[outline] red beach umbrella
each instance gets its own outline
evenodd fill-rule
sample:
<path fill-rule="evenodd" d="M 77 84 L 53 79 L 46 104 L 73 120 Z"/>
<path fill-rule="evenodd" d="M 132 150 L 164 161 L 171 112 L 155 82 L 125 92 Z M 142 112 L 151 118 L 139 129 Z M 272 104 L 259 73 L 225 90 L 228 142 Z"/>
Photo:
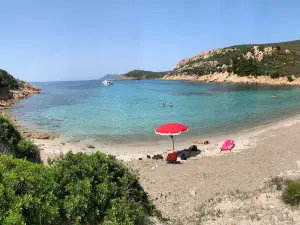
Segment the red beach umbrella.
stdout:
<path fill-rule="evenodd" d="M 174 150 L 174 140 L 173 136 L 181 134 L 183 132 L 188 131 L 188 127 L 186 125 L 177 123 L 167 123 L 169 124 L 165 124 L 159 127 L 155 130 L 155 133 L 159 135 L 167 135 L 171 137 L 172 138 L 173 146 L 173 152 Z"/>

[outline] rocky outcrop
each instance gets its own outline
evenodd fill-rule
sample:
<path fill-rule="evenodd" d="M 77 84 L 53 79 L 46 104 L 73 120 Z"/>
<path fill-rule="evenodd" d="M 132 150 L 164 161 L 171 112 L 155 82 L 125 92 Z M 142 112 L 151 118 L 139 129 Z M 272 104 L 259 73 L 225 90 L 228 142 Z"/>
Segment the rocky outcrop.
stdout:
<path fill-rule="evenodd" d="M 271 44 L 255 45 L 244 45 L 236 46 L 220 49 L 214 49 L 210 51 L 203 52 L 195 56 L 186 59 L 180 60 L 174 69 L 163 77 L 162 79 L 169 80 L 190 80 L 206 82 L 221 82 L 244 83 L 253 83 L 277 85 L 279 84 L 294 85 L 299 85 L 300 69 L 299 65 L 300 63 L 300 40 L 295 41 Z"/>
<path fill-rule="evenodd" d="M 16 100 L 24 99 L 36 94 L 40 94 L 41 89 L 34 87 L 36 86 L 31 85 L 27 83 L 24 83 L 22 88 L 18 90 L 11 90 L 12 96 L 13 94 L 13 99 Z"/>
<path fill-rule="evenodd" d="M 227 73 L 221 73 L 209 74 L 201 76 L 200 77 L 196 75 L 172 75 L 166 76 L 162 79 L 167 80 L 182 80 L 198 82 L 209 83 L 226 83 L 247 84 L 252 84 L 273 85 L 300 85 L 300 78 L 292 77 L 294 81 L 289 81 L 287 77 L 282 77 L 276 78 L 274 79 L 269 76 L 239 76 L 235 74 L 231 74 L 226 72 Z"/>
<path fill-rule="evenodd" d="M 9 90 L 8 87 L 4 87 L 0 88 L 0 107 L 5 108 L 9 107 L 13 105 L 14 101 L 28 98 L 33 95 L 38 94 L 39 94 L 41 90 L 37 88 L 36 87 L 24 82 L 21 87 L 17 90 Z"/>

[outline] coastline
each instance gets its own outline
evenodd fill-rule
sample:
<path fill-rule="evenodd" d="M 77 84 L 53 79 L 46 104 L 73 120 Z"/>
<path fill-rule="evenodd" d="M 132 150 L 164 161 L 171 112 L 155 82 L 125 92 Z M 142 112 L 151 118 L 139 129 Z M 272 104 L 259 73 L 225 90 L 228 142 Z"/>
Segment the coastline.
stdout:
<path fill-rule="evenodd" d="M 274 79 L 269 76 L 239 76 L 235 74 L 230 74 L 226 72 L 227 73 L 219 73 L 209 74 L 201 76 L 193 75 L 167 75 L 161 79 L 164 80 L 176 80 L 191 81 L 195 82 L 212 83 L 220 83 L 241 84 L 253 84 L 268 85 L 277 86 L 281 85 L 294 86 L 300 86 L 300 78 L 293 77 L 293 81 L 289 82 L 287 77 L 282 77 L 276 78 Z"/>
<path fill-rule="evenodd" d="M 237 203 L 244 207 L 251 207 L 263 215 L 272 215 L 276 209 L 277 214 L 283 215 L 282 208 L 286 207 L 280 201 L 280 194 L 267 200 L 263 195 L 270 195 L 261 192 L 261 188 L 271 178 L 277 176 L 294 179 L 300 177 L 300 159 L 298 147 L 300 143 L 299 137 L 300 125 L 300 114 L 283 119 L 280 118 L 267 124 L 220 135 L 202 136 L 203 140 L 209 140 L 209 145 L 197 145 L 201 152 L 200 154 L 183 161 L 178 165 L 167 164 L 165 160 L 147 159 L 147 155 L 161 154 L 165 157 L 172 147 L 171 140 L 167 137 L 162 136 L 159 142 L 132 144 L 106 145 L 96 142 L 91 143 L 87 140 L 73 141 L 65 141 L 62 137 L 44 138 L 38 138 L 30 132 L 30 128 L 21 128 L 21 133 L 25 132 L 32 141 L 40 148 L 42 161 L 47 164 L 47 159 L 67 153 L 68 151 L 90 153 L 98 151 L 114 155 L 139 173 L 141 184 L 164 216 L 178 220 L 184 220 L 183 224 L 196 224 L 188 222 L 197 214 L 197 207 L 215 197 L 225 202 L 218 205 L 225 214 L 226 220 L 219 217 L 219 223 L 205 223 L 209 224 L 224 224 L 224 221 L 233 221 L 239 225 L 241 212 L 231 215 Z M 252 194 L 255 190 L 258 194 L 253 199 L 264 199 L 255 205 L 251 202 L 245 201 L 236 203 L 236 199 L 227 202 L 227 194 L 232 192 Z M 183 141 L 175 140 L 175 150 L 188 149 L 193 143 L 191 137 L 185 137 L 182 133 Z M 234 139 L 236 144 L 231 153 L 220 153 L 220 148 L 225 139 Z M 246 224 L 251 219 L 246 211 L 242 215 Z M 270 203 L 276 204 L 272 210 L 268 209 Z M 266 224 L 270 221 L 262 219 L 260 224 Z M 261 209 L 262 205 L 267 209 Z M 288 211 L 290 218 L 292 213 Z M 218 207 L 212 210 L 219 210 Z"/>
<path fill-rule="evenodd" d="M 202 204 L 212 198 L 222 199 L 228 208 L 235 207 L 237 199 L 226 202 L 229 193 L 235 192 L 250 195 L 256 192 L 257 196 L 253 199 L 265 199 L 255 205 L 257 211 L 264 213 L 273 213 L 266 208 L 265 212 L 260 209 L 261 205 L 269 205 L 269 202 L 276 202 L 275 209 L 280 211 L 279 207 L 286 207 L 279 202 L 280 193 L 266 201 L 261 190 L 271 178 L 276 176 L 294 179 L 300 177 L 300 159 L 298 147 L 300 143 L 299 137 L 300 123 L 300 114 L 264 125 L 237 132 L 230 135 L 208 138 L 210 145 L 197 145 L 201 153 L 184 161 L 179 165 L 167 164 L 165 160 L 159 160 L 147 159 L 146 155 L 162 154 L 164 157 L 171 148 L 171 143 L 169 139 L 154 144 L 124 145 L 105 146 L 98 143 L 91 145 L 83 140 L 78 142 L 65 142 L 60 138 L 50 140 L 32 139 L 41 149 L 41 156 L 46 164 L 48 157 L 58 156 L 69 151 L 91 153 L 98 151 L 115 155 L 119 159 L 123 161 L 140 174 L 141 183 L 163 215 L 169 218 L 182 219 L 185 224 L 195 224 L 187 222 L 195 216 L 195 210 Z M 231 153 L 220 153 L 219 148 L 227 138 L 234 139 L 236 144 Z M 175 146 L 176 150 L 187 148 L 193 144 L 190 139 L 180 142 L 176 142 Z M 250 203 L 245 201 L 242 207 L 255 207 Z M 244 212 L 245 219 L 250 220 L 248 215 Z M 239 221 L 239 217 L 233 216 L 234 220 Z M 168 196 L 167 200 L 160 196 Z M 259 224 L 265 224 L 263 219 Z M 225 216 L 231 214 L 227 212 Z M 225 221 L 220 220 L 220 224 Z"/>
<path fill-rule="evenodd" d="M 171 150 L 171 142 L 168 137 L 162 137 L 161 141 L 153 143 L 154 142 L 145 142 L 130 144 L 120 144 L 108 145 L 98 142 L 90 142 L 86 140 L 74 141 L 67 141 L 62 138 L 55 136 L 48 136 L 51 138 L 37 138 L 33 135 L 30 137 L 33 142 L 41 148 L 41 156 L 44 162 L 46 162 L 48 157 L 58 156 L 58 155 L 67 153 L 69 151 L 91 153 L 99 151 L 105 153 L 114 155 L 119 159 L 127 162 L 136 160 L 140 158 L 143 160 L 147 158 L 147 155 L 154 156 L 152 155 L 160 154 L 165 157 Z M 224 155 L 224 153 L 220 153 L 220 147 L 226 139 L 231 139 L 235 140 L 235 146 L 231 153 L 240 152 L 249 148 L 254 148 L 262 136 L 277 129 L 285 127 L 290 127 L 300 123 L 300 113 L 299 115 L 290 117 L 279 121 L 273 122 L 263 125 L 245 129 L 226 134 L 205 136 L 200 140 L 207 140 L 211 143 L 207 145 L 196 144 L 191 141 L 198 138 L 184 137 L 179 141 L 175 141 L 175 150 L 177 151 L 190 148 L 189 147 L 195 144 L 201 150 L 201 154 L 200 154 L 194 158 L 211 157 Z"/>

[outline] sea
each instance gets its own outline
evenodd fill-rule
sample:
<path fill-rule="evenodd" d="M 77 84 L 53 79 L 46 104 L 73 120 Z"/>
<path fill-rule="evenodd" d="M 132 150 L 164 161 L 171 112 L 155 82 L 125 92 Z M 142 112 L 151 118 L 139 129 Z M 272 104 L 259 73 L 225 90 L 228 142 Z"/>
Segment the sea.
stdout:
<path fill-rule="evenodd" d="M 180 135 L 179 139 L 194 138 L 225 134 L 229 137 L 231 133 L 266 124 L 298 114 L 300 110 L 300 87 L 225 84 L 201 83 L 182 81 L 145 80 L 114 81 L 114 85 L 104 86 L 100 79 L 91 81 L 78 81 L 56 82 L 32 83 L 43 90 L 40 94 L 17 103 L 10 113 L 18 118 L 21 125 L 40 131 L 54 133 L 67 140 L 87 140 L 110 145 L 115 144 L 150 142 L 160 141 L 166 137 L 156 135 L 155 130 L 158 126 L 172 122 L 183 123 L 189 127 L 189 131 Z"/>

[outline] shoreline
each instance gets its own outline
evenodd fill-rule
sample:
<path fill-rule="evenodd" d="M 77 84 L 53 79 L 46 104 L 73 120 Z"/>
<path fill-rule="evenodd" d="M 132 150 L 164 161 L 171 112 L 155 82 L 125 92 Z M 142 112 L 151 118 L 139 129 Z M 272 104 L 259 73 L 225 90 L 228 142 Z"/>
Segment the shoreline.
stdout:
<path fill-rule="evenodd" d="M 131 161 L 138 160 L 139 158 L 146 159 L 148 155 L 152 156 L 160 153 L 164 158 L 171 151 L 172 145 L 168 137 L 162 137 L 160 141 L 156 142 L 146 142 L 127 144 L 119 144 L 109 145 L 98 142 L 92 142 L 87 140 L 73 141 L 67 141 L 60 137 L 52 138 L 37 138 L 31 137 L 32 141 L 41 148 L 41 157 L 44 162 L 49 158 L 67 153 L 69 151 L 91 153 L 99 151 L 103 153 L 111 154 L 117 157 L 117 158 L 126 162 Z M 193 158 L 212 157 L 221 156 L 227 153 L 220 153 L 220 147 L 226 139 L 231 139 L 235 140 L 235 146 L 232 151 L 232 153 L 240 152 L 249 148 L 255 147 L 263 135 L 280 128 L 289 127 L 294 125 L 300 123 L 300 114 L 289 117 L 275 122 L 271 122 L 267 124 L 225 134 L 203 136 L 203 140 L 207 140 L 211 143 L 207 145 L 197 144 L 193 143 L 192 140 L 197 138 L 186 137 L 182 137 L 180 141 L 175 142 L 175 150 L 177 151 L 190 148 L 189 147 L 195 144 L 201 150 L 201 154 Z"/>
<path fill-rule="evenodd" d="M 185 75 L 181 74 L 175 75 L 167 75 L 161 79 L 164 80 L 176 80 L 189 81 L 205 83 L 218 83 L 223 84 L 221 83 L 230 84 L 247 84 L 258 85 L 281 86 L 300 86 L 300 78 L 297 78 L 293 76 L 293 81 L 289 82 L 287 77 L 282 77 L 276 78 L 274 79 L 269 76 L 262 75 L 260 76 L 240 76 L 226 72 L 227 73 L 220 73 L 208 74 L 200 76 L 196 75 Z"/>
<path fill-rule="evenodd" d="M 103 143 L 99 141 L 93 141 L 83 138 L 78 140 L 68 140 L 55 134 L 44 131 L 36 131 L 28 126 L 24 126 L 17 122 L 19 119 L 15 117 L 14 120 L 20 129 L 21 134 L 25 137 L 29 138 L 41 148 L 42 148 L 41 155 L 44 162 L 46 162 L 48 157 L 52 157 L 60 154 L 64 154 L 71 150 L 74 152 L 81 152 L 92 153 L 98 151 L 114 155 L 119 159 L 126 161 L 132 161 L 140 158 L 145 159 L 148 155 L 152 156 L 156 154 L 161 154 L 165 157 L 172 147 L 171 140 L 167 137 L 161 137 L 159 141 L 154 141 L 134 143 L 111 144 Z M 239 152 L 243 150 L 254 146 L 259 139 L 261 134 L 263 133 L 277 128 L 289 124 L 293 125 L 296 121 L 300 120 L 300 113 L 295 116 L 286 115 L 285 118 L 280 117 L 279 120 L 273 118 L 265 124 L 261 126 L 254 125 L 252 126 L 247 126 L 240 129 L 233 129 L 232 132 L 227 132 L 221 131 L 217 133 L 204 134 L 201 138 L 201 140 L 207 140 L 211 143 L 208 145 L 193 144 L 192 140 L 197 139 L 197 136 L 193 134 L 185 136 L 187 134 L 182 134 L 179 138 L 175 138 L 175 147 L 177 151 L 187 149 L 193 145 L 197 145 L 201 152 L 202 153 L 196 157 L 199 158 L 209 156 L 218 156 L 220 147 L 226 139 L 234 139 L 236 144 L 236 145 L 232 152 Z"/>

